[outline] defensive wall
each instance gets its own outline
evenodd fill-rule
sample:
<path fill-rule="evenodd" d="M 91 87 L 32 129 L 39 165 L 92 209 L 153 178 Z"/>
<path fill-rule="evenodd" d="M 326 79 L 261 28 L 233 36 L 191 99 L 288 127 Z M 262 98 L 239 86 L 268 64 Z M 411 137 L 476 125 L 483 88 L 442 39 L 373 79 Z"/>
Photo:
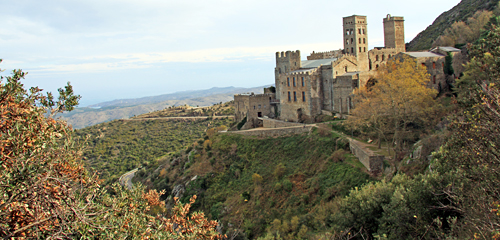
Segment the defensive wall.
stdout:
<path fill-rule="evenodd" d="M 363 165 L 371 172 L 378 172 L 383 170 L 383 161 L 385 158 L 384 156 L 375 154 L 370 150 L 365 147 L 358 141 L 351 139 L 349 139 L 349 145 L 351 153 L 356 156 Z"/>
<path fill-rule="evenodd" d="M 276 128 L 291 127 L 304 126 L 305 124 L 294 122 L 287 122 L 273 119 L 263 118 L 259 118 L 263 123 L 263 127 L 266 128 Z"/>
<path fill-rule="evenodd" d="M 281 136 L 298 134 L 311 132 L 310 131 L 314 125 L 302 125 L 304 126 L 299 126 L 280 128 L 261 128 L 241 131 L 221 132 L 223 134 L 238 134 L 246 136 L 269 137 L 277 137 Z"/>

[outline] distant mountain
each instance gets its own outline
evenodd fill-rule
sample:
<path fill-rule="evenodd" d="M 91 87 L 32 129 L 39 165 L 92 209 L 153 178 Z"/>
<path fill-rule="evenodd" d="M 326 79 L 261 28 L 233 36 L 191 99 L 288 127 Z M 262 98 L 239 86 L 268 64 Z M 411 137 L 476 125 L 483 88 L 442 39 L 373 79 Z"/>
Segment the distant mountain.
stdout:
<path fill-rule="evenodd" d="M 465 21 L 475 13 L 479 10 L 493 10 L 498 4 L 499 0 L 463 0 L 450 10 L 443 13 L 429 26 L 423 31 L 418 34 L 412 41 L 407 44 L 407 50 L 410 51 L 425 50 L 430 49 L 433 42 L 448 28 L 455 22 L 460 21 Z"/>
<path fill-rule="evenodd" d="M 214 87 L 210 89 L 202 90 L 188 91 L 184 91 L 168 94 L 131 99 L 121 99 L 100 103 L 88 106 L 92 108 L 100 107 L 117 106 L 133 106 L 137 105 L 159 103 L 164 102 L 168 100 L 184 100 L 193 99 L 194 95 L 196 98 L 201 100 L 203 97 L 216 96 L 234 95 L 234 94 L 246 92 L 251 91 L 258 92 L 262 92 L 264 87 L 248 88 L 234 87 L 225 87 L 224 88 Z"/>
<path fill-rule="evenodd" d="M 273 85 L 272 84 L 253 88 L 239 88 L 233 87 L 217 88 L 213 88 L 205 90 L 187 91 L 178 92 L 170 94 L 132 99 L 122 99 L 96 104 L 86 107 L 76 108 L 75 110 L 58 115 L 65 120 L 75 128 L 78 129 L 104 122 L 110 121 L 116 119 L 124 119 L 150 112 L 164 109 L 170 106 L 179 106 L 183 105 L 196 106 L 210 106 L 217 103 L 232 101 L 235 94 L 251 92 L 258 93 L 263 93 L 263 88 Z"/>

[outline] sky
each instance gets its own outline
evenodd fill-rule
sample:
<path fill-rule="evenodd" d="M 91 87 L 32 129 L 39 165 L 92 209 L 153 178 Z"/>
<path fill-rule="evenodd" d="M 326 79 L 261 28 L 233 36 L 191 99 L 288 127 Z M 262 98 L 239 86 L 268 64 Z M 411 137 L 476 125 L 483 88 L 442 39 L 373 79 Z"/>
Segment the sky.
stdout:
<path fill-rule="evenodd" d="M 82 96 L 80 107 L 111 100 L 159 95 L 181 91 L 206 89 L 214 87 L 255 87 L 274 83 L 275 52 L 300 49 L 303 60 L 313 51 L 320 52 L 342 49 L 342 17 L 354 15 L 367 15 L 369 48 L 383 46 L 383 30 L 382 19 L 388 14 L 405 17 L 405 39 L 407 43 L 433 22 L 436 17 L 458 4 L 460 0 L 419 0 L 417 5 L 414 1 L 388 0 L 349 0 L 343 1 L 321 0 L 251 0 L 68 0 L 16 0 L 12 1 L 0 1 L 2 20 L 0 27 L 0 69 L 4 70 L 0 75 L 7 76 L 15 69 L 21 69 L 29 73 L 24 81 L 25 87 L 38 86 L 46 91 L 55 92 L 70 81 L 76 93 Z"/>

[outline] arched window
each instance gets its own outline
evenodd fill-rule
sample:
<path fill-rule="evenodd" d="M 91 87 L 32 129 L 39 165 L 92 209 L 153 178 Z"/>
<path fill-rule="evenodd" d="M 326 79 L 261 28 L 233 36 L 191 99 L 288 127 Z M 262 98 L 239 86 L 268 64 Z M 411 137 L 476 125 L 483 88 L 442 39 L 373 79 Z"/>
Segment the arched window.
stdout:
<path fill-rule="evenodd" d="M 352 46 L 351 49 L 351 53 L 354 53 L 354 50 Z"/>
<path fill-rule="evenodd" d="M 359 48 L 359 52 L 362 52 L 362 48 L 360 46 Z"/>
<path fill-rule="evenodd" d="M 367 43 L 366 42 L 366 39 L 364 37 L 363 39 L 363 44 Z"/>
<path fill-rule="evenodd" d="M 349 67 L 345 66 L 345 72 L 348 72 L 348 68 Z"/>
<path fill-rule="evenodd" d="M 361 29 L 358 29 L 358 33 L 361 34 Z"/>
<path fill-rule="evenodd" d="M 363 48 L 364 52 L 366 52 L 366 47 Z"/>
<path fill-rule="evenodd" d="M 358 41 L 359 43 L 360 44 L 361 44 L 361 40 L 362 41 L 360 37 Z"/>
<path fill-rule="evenodd" d="M 352 37 L 351 39 L 351 43 L 352 45 L 354 41 Z"/>
<path fill-rule="evenodd" d="M 379 57 L 380 56 L 376 55 L 376 61 L 379 61 Z"/>

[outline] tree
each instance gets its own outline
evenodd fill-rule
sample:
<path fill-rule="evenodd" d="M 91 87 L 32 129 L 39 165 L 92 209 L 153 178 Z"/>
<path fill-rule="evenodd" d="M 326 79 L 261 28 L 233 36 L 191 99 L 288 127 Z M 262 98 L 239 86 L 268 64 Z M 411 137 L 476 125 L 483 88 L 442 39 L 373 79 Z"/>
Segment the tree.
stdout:
<path fill-rule="evenodd" d="M 390 136 L 392 138 L 391 142 L 395 144 L 398 149 L 402 148 L 406 140 L 415 140 L 426 125 L 430 123 L 437 104 L 434 98 L 437 94 L 436 90 L 426 87 L 430 77 L 425 68 L 409 57 L 402 57 L 404 58 L 391 60 L 385 65 L 380 67 L 376 74 L 374 84 L 360 87 L 354 94 L 355 107 L 347 121 L 347 124 L 371 134 L 379 138 L 379 144 L 383 138 L 387 141 Z"/>
<path fill-rule="evenodd" d="M 40 89 L 36 87 L 26 91 L 20 81 L 27 75 L 20 70 L 14 70 L 12 76 L 0 78 L 0 237 L 7 239 L 12 238 L 32 238 L 36 239 L 57 238 L 82 238 L 111 239 L 141 238 L 192 239 L 213 239 L 222 237 L 215 231 L 216 221 L 207 221 L 201 213 L 194 213 L 190 218 L 187 214 L 195 196 L 187 206 L 177 202 L 173 215 L 168 219 L 161 215 L 154 215 L 149 211 L 153 208 L 163 209 L 164 203 L 158 200 L 160 193 L 153 191 L 146 193 L 141 186 L 129 192 L 116 184 L 109 189 L 111 193 L 100 186 L 101 182 L 97 176 L 86 171 L 81 160 L 82 147 L 72 137 L 72 129 L 65 122 L 53 119 L 52 115 L 60 111 L 71 110 L 78 104 L 79 96 L 74 94 L 70 84 L 59 90 L 59 97 L 56 102 L 51 94 L 43 95 Z"/>
<path fill-rule="evenodd" d="M 500 153 L 497 148 L 500 144 L 500 76 L 500 49 L 500 28 L 494 24 L 490 24 L 490 30 L 476 44 L 469 46 L 470 61 L 466 66 L 464 76 L 457 81 L 457 100 L 459 108 L 449 127 L 453 134 L 437 154 L 434 168 L 443 175 L 453 180 L 453 185 L 443 187 L 442 192 L 454 201 L 445 207 L 457 209 L 463 217 L 459 231 L 454 233 L 458 236 L 462 236 L 499 239 L 500 235 L 500 217 L 498 213 L 499 209 L 500 189 Z"/>

